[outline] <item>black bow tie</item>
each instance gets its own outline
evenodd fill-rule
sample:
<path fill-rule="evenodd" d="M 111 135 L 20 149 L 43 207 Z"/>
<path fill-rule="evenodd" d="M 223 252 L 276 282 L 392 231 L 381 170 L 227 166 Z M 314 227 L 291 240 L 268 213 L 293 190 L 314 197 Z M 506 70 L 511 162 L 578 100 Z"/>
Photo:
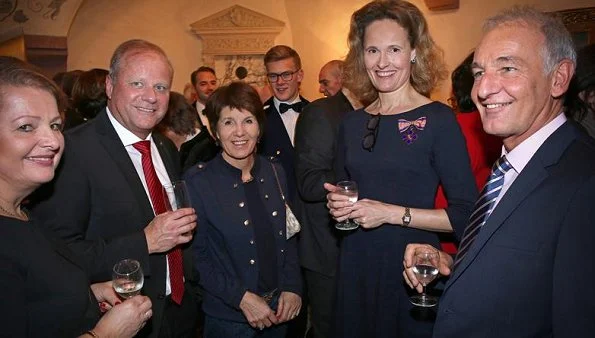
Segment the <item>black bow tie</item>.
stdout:
<path fill-rule="evenodd" d="M 290 109 L 293 109 L 295 112 L 300 113 L 302 110 L 303 104 L 304 103 L 300 101 L 293 104 L 280 103 L 279 107 L 279 111 L 281 115 Z"/>

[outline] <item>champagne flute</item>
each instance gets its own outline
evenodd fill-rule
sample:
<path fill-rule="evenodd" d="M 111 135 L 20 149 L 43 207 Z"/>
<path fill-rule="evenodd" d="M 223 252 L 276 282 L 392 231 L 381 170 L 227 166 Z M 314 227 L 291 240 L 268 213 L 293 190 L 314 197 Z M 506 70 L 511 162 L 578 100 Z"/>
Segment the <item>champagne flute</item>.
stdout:
<path fill-rule="evenodd" d="M 144 283 L 144 276 L 140 264 L 137 260 L 129 259 L 124 259 L 114 265 L 112 275 L 112 284 L 115 291 L 121 298 L 126 299 L 139 295 Z"/>
<path fill-rule="evenodd" d="M 191 203 L 187 187 L 185 181 L 180 180 L 178 181 L 174 181 L 169 184 L 163 185 L 163 189 L 165 200 L 166 207 L 169 211 L 173 211 L 177 210 L 181 208 L 191 208 Z"/>
<path fill-rule="evenodd" d="M 411 303 L 417 306 L 424 307 L 432 307 L 437 305 L 438 301 L 437 297 L 426 295 L 426 286 L 433 281 L 437 277 L 439 270 L 438 268 L 440 259 L 438 251 L 432 248 L 426 247 L 419 247 L 415 249 L 413 271 L 416 277 L 423 287 L 421 294 L 415 295 L 410 298 Z"/>
<path fill-rule="evenodd" d="M 358 189 L 356 181 L 340 181 L 335 185 L 340 189 L 335 192 L 349 197 L 349 201 L 353 203 L 357 202 L 358 198 Z M 346 219 L 345 221 L 336 223 L 335 228 L 341 230 L 351 230 L 356 229 L 359 225 L 351 219 Z"/>

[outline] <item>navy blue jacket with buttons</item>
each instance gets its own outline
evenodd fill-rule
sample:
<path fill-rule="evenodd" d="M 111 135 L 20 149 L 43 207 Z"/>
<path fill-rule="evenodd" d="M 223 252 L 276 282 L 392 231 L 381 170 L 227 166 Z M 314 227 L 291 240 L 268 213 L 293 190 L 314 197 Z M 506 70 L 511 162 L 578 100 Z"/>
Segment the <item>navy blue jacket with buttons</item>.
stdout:
<path fill-rule="evenodd" d="M 185 176 L 192 202 L 198 216 L 196 233 L 193 242 L 194 267 L 200 276 L 200 283 L 204 290 L 203 309 L 206 314 L 217 318 L 234 321 L 247 322 L 239 307 L 242 298 L 246 291 L 257 293 L 260 263 L 257 259 L 257 249 L 250 214 L 246 205 L 244 188 L 241 178 L 241 171 L 227 163 L 220 154 L 216 158 L 205 164 L 199 164 L 188 170 Z M 301 295 L 301 279 L 295 237 L 286 241 L 285 207 L 280 194 L 271 164 L 266 158 L 257 154 L 252 172 L 254 179 L 258 181 L 259 192 L 275 232 L 277 255 L 276 259 L 277 265 L 279 290 L 292 292 Z M 275 164 L 283 191 L 287 189 L 283 169 L 279 164 Z"/>

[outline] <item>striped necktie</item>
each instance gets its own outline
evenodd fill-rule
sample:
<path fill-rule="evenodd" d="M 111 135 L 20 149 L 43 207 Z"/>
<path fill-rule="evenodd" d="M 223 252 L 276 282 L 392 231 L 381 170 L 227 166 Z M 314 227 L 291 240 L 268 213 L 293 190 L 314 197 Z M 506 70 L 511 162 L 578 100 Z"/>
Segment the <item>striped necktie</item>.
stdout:
<path fill-rule="evenodd" d="M 133 144 L 133 147 L 141 153 L 141 160 L 146 183 L 148 188 L 154 211 L 156 215 L 166 212 L 166 204 L 162 186 L 159 180 L 152 162 L 150 141 L 144 140 Z M 167 254 L 171 291 L 171 298 L 176 304 L 181 304 L 184 292 L 182 251 L 179 246 L 174 248 Z"/>
<path fill-rule="evenodd" d="M 492 168 L 492 172 L 482 190 L 479 198 L 476 202 L 473 212 L 470 217 L 468 226 L 466 228 L 462 239 L 460 243 L 458 252 L 456 256 L 453 270 L 455 270 L 461 262 L 471 246 L 476 236 L 479 232 L 481 228 L 486 222 L 494 208 L 496 200 L 502 189 L 504 181 L 504 175 L 512 167 L 504 155 L 496 161 Z"/>

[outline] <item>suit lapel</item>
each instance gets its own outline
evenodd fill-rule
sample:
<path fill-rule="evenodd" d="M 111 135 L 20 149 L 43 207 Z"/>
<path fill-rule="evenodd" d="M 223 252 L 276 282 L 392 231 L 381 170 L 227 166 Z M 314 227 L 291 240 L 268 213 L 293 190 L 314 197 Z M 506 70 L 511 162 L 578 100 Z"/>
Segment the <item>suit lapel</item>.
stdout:
<path fill-rule="evenodd" d="M 154 215 L 150 202 L 141 181 L 131 160 L 127 152 L 109 119 L 105 110 L 96 117 L 97 120 L 96 129 L 99 141 L 106 150 L 108 154 L 117 165 L 137 200 L 139 207 L 148 218 L 152 219 Z"/>
<path fill-rule="evenodd" d="M 272 147 L 279 146 L 283 143 L 287 145 L 289 148 L 293 148 L 290 137 L 279 113 L 275 106 L 273 97 L 264 103 L 266 119 L 266 130 L 265 139 L 274 139 L 274 141 Z M 310 102 L 300 95 L 300 100 L 303 102 L 304 106 Z"/>
<path fill-rule="evenodd" d="M 170 149 L 168 149 L 165 143 L 167 141 L 164 136 L 154 131 L 152 135 L 154 141 L 156 145 L 169 177 L 170 181 L 174 181 L 179 180 L 179 166 L 175 162 L 177 159 L 175 155 L 171 153 Z"/>
<path fill-rule="evenodd" d="M 496 231 L 503 225 L 506 220 L 533 191 L 549 176 L 548 167 L 557 163 L 565 150 L 576 137 L 576 132 L 574 127 L 571 123 L 567 122 L 561 126 L 545 141 L 513 183 L 498 204 L 477 236 L 474 242 L 463 260 L 448 282 L 445 290 L 449 288 L 464 273 L 467 268 L 476 258 L 478 254 L 482 251 Z"/>
<path fill-rule="evenodd" d="M 283 139 L 283 143 L 291 144 L 291 141 L 279 112 L 275 107 L 273 99 L 270 99 L 268 103 L 269 106 L 266 112 L 267 122 L 267 128 L 268 136 L 265 137 L 270 139 L 274 139 L 278 138 L 272 135 L 278 135 L 278 137 Z M 281 141 L 279 138 L 278 141 L 274 143 Z"/>

